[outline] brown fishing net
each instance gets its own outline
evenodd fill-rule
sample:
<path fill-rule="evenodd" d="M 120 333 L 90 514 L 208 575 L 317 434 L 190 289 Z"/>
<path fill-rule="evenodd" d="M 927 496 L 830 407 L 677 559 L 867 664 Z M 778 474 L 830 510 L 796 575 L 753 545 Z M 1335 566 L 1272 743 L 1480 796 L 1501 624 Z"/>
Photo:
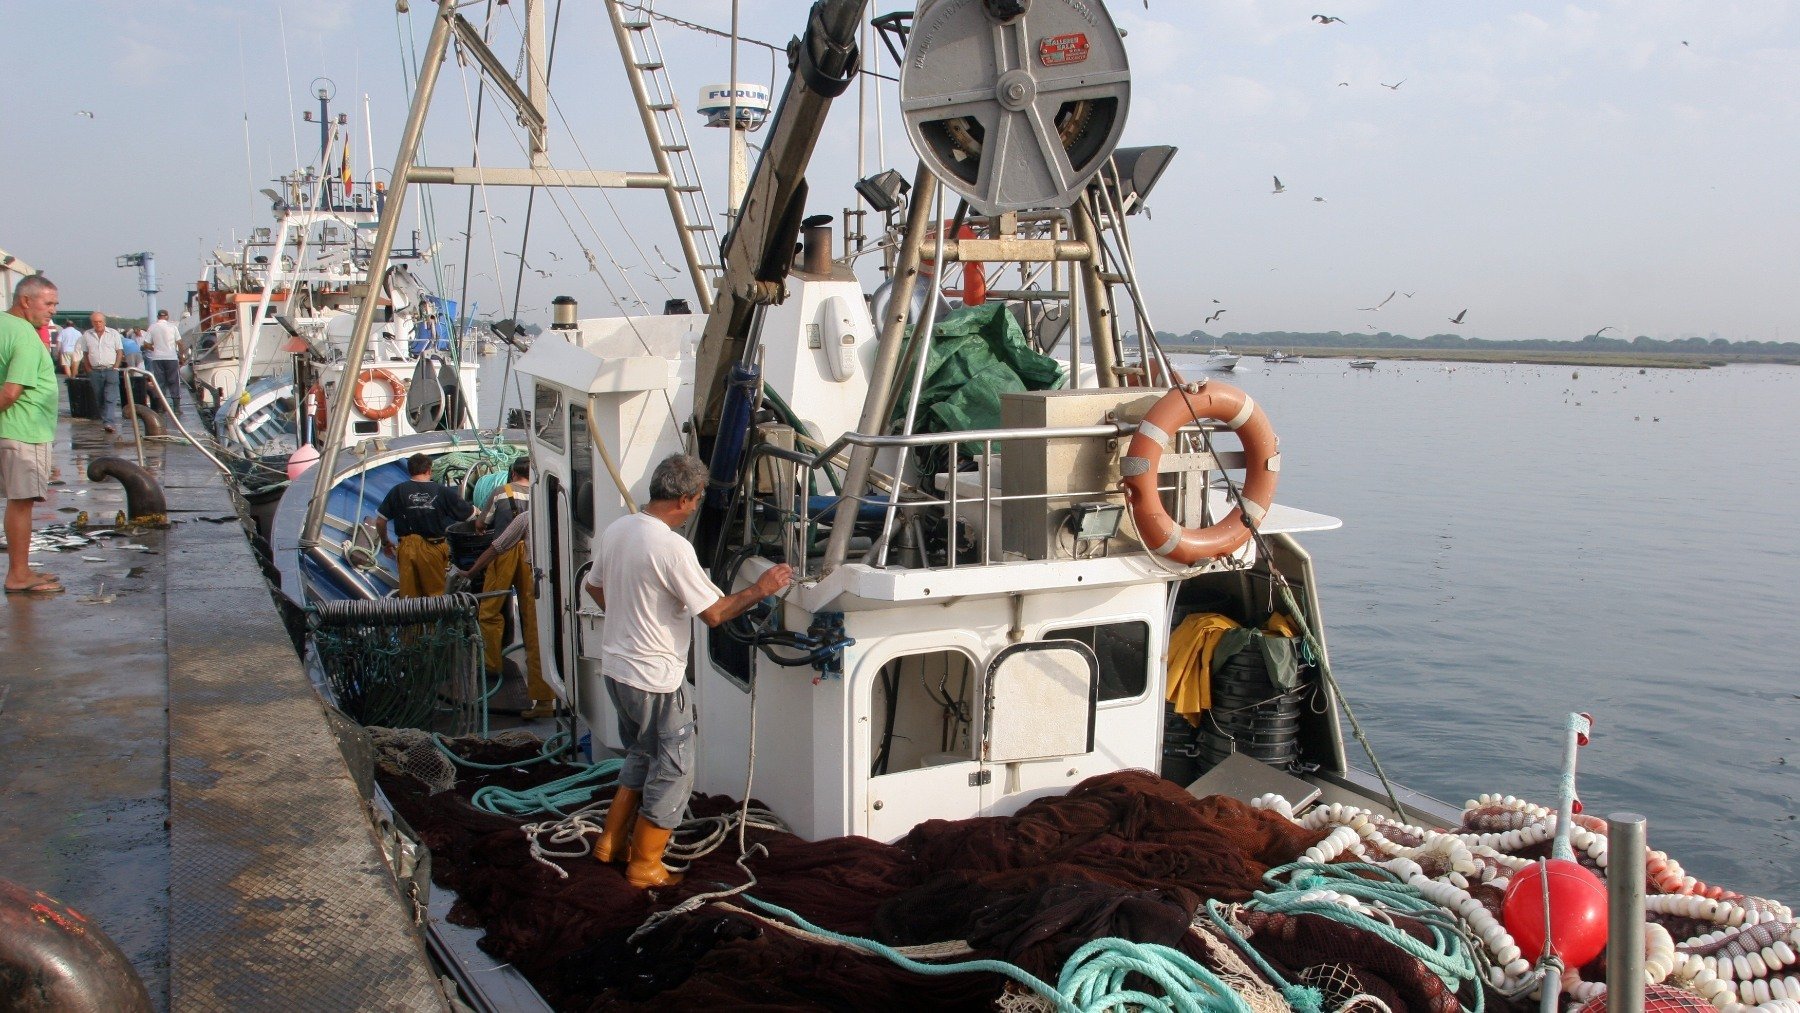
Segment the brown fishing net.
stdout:
<path fill-rule="evenodd" d="M 752 830 L 748 839 L 769 849 L 748 862 L 759 880 L 749 895 L 794 910 L 824 928 L 903 946 L 967 939 L 974 957 L 1008 960 L 1053 984 L 1067 956 L 1091 939 L 1113 936 L 1168 945 L 1239 981 L 1257 977 L 1214 937 L 1190 929 L 1206 898 L 1238 903 L 1251 897 L 1267 868 L 1290 862 L 1324 836 L 1225 797 L 1202 799 L 1140 770 L 1094 777 L 1064 796 L 1036 800 L 1013 816 L 927 822 L 893 846 L 858 837 L 808 842 L 781 833 Z M 459 894 L 452 921 L 485 927 L 484 950 L 521 970 L 557 1010 L 694 1009 L 993 1010 L 1008 980 L 985 972 L 932 977 L 711 904 L 672 918 L 630 946 L 626 940 L 647 917 L 692 895 L 741 885 L 735 840 L 694 863 L 682 885 L 651 897 L 626 885 L 619 870 L 587 859 L 556 860 L 568 878 L 532 859 L 517 820 L 476 811 L 466 800 L 482 785 L 525 788 L 568 774 L 571 768 L 545 764 L 490 772 L 463 771 L 452 789 L 440 792 L 396 769 L 381 773 L 386 793 L 432 851 L 435 881 Z M 1423 966 L 1378 939 L 1308 916 L 1294 932 L 1263 930 L 1284 974 L 1331 963 L 1347 966 L 1362 989 L 1394 1010 L 1454 1011 L 1459 1005 Z M 465 745 L 482 763 L 524 759 L 536 749 Z M 693 813 L 712 816 L 736 808 L 727 798 L 695 796 Z M 1257 980 L 1262 1010 L 1273 992 Z"/>

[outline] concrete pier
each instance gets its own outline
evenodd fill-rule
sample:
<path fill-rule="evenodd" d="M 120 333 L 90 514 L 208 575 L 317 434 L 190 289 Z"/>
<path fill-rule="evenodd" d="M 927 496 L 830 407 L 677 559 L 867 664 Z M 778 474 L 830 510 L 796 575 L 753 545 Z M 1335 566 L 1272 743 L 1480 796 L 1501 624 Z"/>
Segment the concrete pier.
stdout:
<path fill-rule="evenodd" d="M 110 437 L 97 422 L 63 419 L 55 453 L 62 482 L 37 509 L 36 526 L 71 523 L 85 511 L 93 544 L 33 555 L 33 568 L 57 573 L 68 592 L 50 596 L 7 595 L 0 612 L 0 876 L 65 901 L 111 937 L 129 957 L 160 1009 L 446 1009 L 410 900 L 395 887 L 354 781 L 285 633 L 221 477 L 201 453 L 181 442 L 146 440 L 146 466 L 165 487 L 172 524 L 164 530 L 112 530 L 124 491 L 85 479 L 88 460 L 105 454 L 136 460 L 128 422 Z"/>

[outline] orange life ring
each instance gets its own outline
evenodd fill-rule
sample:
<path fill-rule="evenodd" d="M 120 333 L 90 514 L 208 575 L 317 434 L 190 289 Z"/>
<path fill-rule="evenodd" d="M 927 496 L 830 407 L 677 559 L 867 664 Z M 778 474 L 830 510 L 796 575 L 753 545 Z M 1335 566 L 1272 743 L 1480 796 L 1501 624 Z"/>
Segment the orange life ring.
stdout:
<path fill-rule="evenodd" d="M 1122 483 L 1141 540 L 1148 550 L 1185 566 L 1227 555 L 1244 546 L 1272 503 L 1280 466 L 1278 439 L 1264 412 L 1245 391 L 1223 383 L 1202 383 L 1172 388 L 1146 413 L 1121 463 Z M 1158 468 L 1164 451 L 1173 445 L 1176 432 L 1191 422 L 1208 419 L 1222 422 L 1239 436 L 1244 450 L 1246 475 L 1241 487 L 1242 510 L 1236 508 L 1214 524 L 1199 530 L 1179 527 L 1164 508 L 1158 486 Z"/>
<path fill-rule="evenodd" d="M 965 306 L 978 306 L 985 303 L 987 294 L 985 279 L 985 270 L 979 262 L 964 262 L 960 264 L 962 287 L 944 290 L 945 294 L 959 298 Z M 920 269 L 922 275 L 929 278 L 935 276 L 935 246 L 930 242 L 923 248 Z M 979 238 L 977 231 L 969 225 L 964 225 L 957 229 L 954 237 L 959 240 Z"/>
<path fill-rule="evenodd" d="M 385 369 L 369 368 L 363 370 L 358 376 L 356 385 L 353 391 L 353 404 L 358 413 L 373 421 L 382 421 L 393 417 L 401 410 L 405 393 L 405 385 L 392 373 Z M 389 387 L 390 399 L 388 406 L 371 409 L 364 398 L 364 387 L 375 380 Z"/>

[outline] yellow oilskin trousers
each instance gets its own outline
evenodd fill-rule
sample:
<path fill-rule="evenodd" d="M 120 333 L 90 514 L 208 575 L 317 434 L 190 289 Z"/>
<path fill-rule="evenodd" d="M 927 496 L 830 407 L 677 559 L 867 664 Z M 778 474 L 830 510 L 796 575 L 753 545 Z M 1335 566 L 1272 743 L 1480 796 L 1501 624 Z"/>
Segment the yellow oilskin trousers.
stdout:
<path fill-rule="evenodd" d="M 396 552 L 399 586 L 399 596 L 404 598 L 438 596 L 446 594 L 449 551 L 447 543 L 440 541 L 434 543 L 419 535 L 406 535 L 400 539 Z"/>
<path fill-rule="evenodd" d="M 533 573 L 527 553 L 527 543 L 522 539 L 516 546 L 495 556 L 484 572 L 483 593 L 503 592 L 510 589 L 516 591 L 526 654 L 526 681 L 529 697 L 535 703 L 549 703 L 556 697 L 543 677 L 540 659 Z M 482 599 L 480 606 L 480 622 L 485 643 L 485 663 L 490 674 L 501 670 L 504 629 L 504 612 L 509 600 L 503 595 Z"/>

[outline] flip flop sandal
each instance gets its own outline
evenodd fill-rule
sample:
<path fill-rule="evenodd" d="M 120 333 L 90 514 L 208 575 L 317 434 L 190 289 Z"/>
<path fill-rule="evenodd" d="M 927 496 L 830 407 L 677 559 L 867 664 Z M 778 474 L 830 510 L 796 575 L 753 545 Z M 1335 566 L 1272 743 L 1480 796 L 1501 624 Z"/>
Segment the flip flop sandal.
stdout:
<path fill-rule="evenodd" d="M 26 586 L 17 588 L 9 587 L 5 588 L 6 594 L 53 594 L 64 593 L 66 589 L 55 576 L 48 579 L 38 580 Z"/>

